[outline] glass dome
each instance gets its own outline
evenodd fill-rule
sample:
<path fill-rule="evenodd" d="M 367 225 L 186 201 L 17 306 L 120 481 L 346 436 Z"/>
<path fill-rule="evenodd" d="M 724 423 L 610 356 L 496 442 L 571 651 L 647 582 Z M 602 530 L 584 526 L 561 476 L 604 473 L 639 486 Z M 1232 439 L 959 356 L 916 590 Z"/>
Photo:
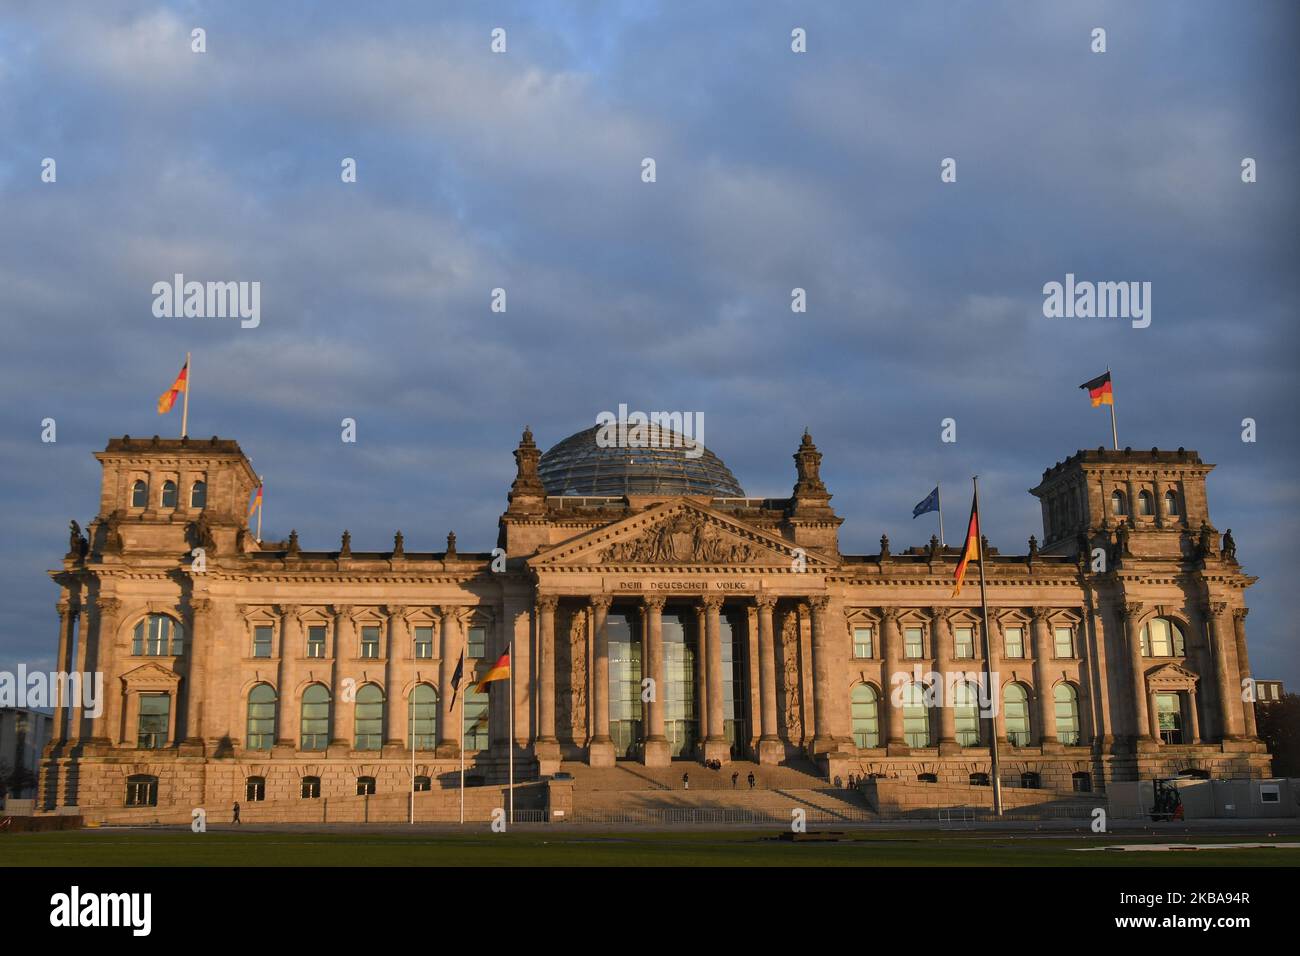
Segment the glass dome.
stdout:
<path fill-rule="evenodd" d="M 701 495 L 711 497 L 744 497 L 743 490 L 725 464 L 706 447 L 698 457 L 687 457 L 693 441 L 668 430 L 648 425 L 649 448 L 602 447 L 596 443 L 600 426 L 594 426 L 560 441 L 542 455 L 539 464 L 539 474 L 548 495 L 585 496 L 660 495 Z"/>

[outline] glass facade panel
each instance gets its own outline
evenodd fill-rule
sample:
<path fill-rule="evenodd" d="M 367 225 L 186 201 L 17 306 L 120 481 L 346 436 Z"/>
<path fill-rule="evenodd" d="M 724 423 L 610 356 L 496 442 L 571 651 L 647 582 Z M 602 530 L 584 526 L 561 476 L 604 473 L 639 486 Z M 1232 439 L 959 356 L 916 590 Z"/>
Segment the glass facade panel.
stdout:
<path fill-rule="evenodd" d="M 747 616 L 736 610 L 723 609 L 720 615 L 720 628 L 724 734 L 733 757 L 743 757 L 748 747 L 746 693 L 746 659 L 744 651 L 747 629 Z"/>
<path fill-rule="evenodd" d="M 637 757 L 641 754 L 643 705 L 641 699 L 642 663 L 642 646 L 640 636 L 640 623 L 637 617 L 611 609 L 607 619 L 607 631 L 609 642 L 610 728 L 617 757 Z"/>

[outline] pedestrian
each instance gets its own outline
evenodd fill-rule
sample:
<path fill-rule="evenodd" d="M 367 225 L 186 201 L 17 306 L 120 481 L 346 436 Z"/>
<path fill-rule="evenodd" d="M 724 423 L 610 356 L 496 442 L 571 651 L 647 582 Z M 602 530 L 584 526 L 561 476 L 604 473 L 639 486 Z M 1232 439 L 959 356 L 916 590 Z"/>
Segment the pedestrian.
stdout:
<path fill-rule="evenodd" d="M 751 771 L 748 776 L 748 780 L 749 788 L 753 791 L 756 782 L 754 773 Z"/>
<path fill-rule="evenodd" d="M 240 806 L 238 802 L 233 803 L 233 813 L 232 824 L 241 824 L 240 813 Z"/>
<path fill-rule="evenodd" d="M 683 784 L 685 790 L 689 790 L 689 773 L 684 771 L 682 778 Z"/>
<path fill-rule="evenodd" d="M 739 776 L 739 772 L 733 772 L 731 779 L 733 789 L 736 789 L 738 781 Z"/>

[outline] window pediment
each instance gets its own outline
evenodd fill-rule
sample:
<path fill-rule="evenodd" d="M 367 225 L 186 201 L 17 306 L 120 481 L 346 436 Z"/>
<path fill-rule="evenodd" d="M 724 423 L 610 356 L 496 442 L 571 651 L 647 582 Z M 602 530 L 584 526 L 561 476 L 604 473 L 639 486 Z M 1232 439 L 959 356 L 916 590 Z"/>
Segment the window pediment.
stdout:
<path fill-rule="evenodd" d="M 1166 663 L 1146 673 L 1146 680 L 1149 690 L 1168 690 L 1193 689 L 1199 680 L 1198 675 L 1175 663 Z"/>
<path fill-rule="evenodd" d="M 130 691 L 143 690 L 175 690 L 181 679 L 180 675 L 154 662 L 150 662 L 133 669 L 122 675 L 121 679 L 126 688 Z"/>

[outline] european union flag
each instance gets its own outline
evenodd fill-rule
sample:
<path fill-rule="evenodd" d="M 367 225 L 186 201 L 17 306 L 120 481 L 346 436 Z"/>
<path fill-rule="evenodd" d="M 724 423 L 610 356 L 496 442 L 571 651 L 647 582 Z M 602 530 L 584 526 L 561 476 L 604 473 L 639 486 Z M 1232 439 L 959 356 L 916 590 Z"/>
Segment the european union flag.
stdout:
<path fill-rule="evenodd" d="M 913 514 L 914 519 L 922 514 L 939 510 L 939 488 L 937 487 L 923 500 L 914 507 Z"/>

